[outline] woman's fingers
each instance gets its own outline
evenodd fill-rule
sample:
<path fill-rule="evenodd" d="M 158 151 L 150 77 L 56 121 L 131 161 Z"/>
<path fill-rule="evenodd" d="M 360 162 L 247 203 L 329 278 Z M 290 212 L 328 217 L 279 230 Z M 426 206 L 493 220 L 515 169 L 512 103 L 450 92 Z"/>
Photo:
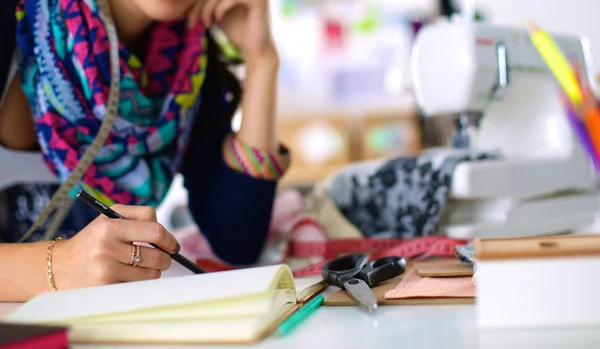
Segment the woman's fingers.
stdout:
<path fill-rule="evenodd" d="M 149 280 L 154 279 L 158 279 L 161 275 L 161 271 L 157 269 L 144 268 L 140 267 L 133 267 L 128 265 L 117 263 L 118 264 L 115 268 L 115 273 L 118 278 L 117 282 L 129 282 Z"/>
<path fill-rule="evenodd" d="M 206 28 L 212 26 L 213 16 L 215 9 L 218 4 L 220 0 L 205 0 L 204 4 L 202 8 L 202 20 Z"/>
<path fill-rule="evenodd" d="M 171 257 L 161 250 L 151 247 L 139 246 L 140 256 L 140 261 L 136 267 L 155 269 L 163 271 L 168 269 L 171 265 Z M 136 256 L 138 246 L 129 244 L 123 244 L 121 243 L 118 249 L 115 251 L 117 260 L 123 264 L 129 265 Z"/>
<path fill-rule="evenodd" d="M 154 244 L 158 246 L 163 250 L 169 253 L 178 253 L 180 248 L 178 243 L 174 236 L 167 231 L 162 225 L 156 222 L 148 221 L 113 219 L 105 219 L 99 223 L 99 233 L 103 236 L 105 240 L 118 240 L 125 243 L 136 242 L 145 242 Z"/>
<path fill-rule="evenodd" d="M 191 28 L 195 26 L 198 22 L 200 18 L 202 12 L 202 8 L 205 2 L 201 1 L 197 1 L 197 2 L 190 10 L 189 15 L 188 13 L 187 24 L 188 28 Z"/>
<path fill-rule="evenodd" d="M 122 215 L 127 220 L 118 220 L 117 224 L 124 224 L 124 229 L 121 236 L 125 239 L 125 243 L 135 241 L 153 243 L 157 245 L 162 249 L 170 253 L 178 253 L 180 248 L 177 241 L 161 224 L 157 223 L 157 214 L 155 208 L 148 206 L 141 206 L 119 205 L 118 204 L 111 207 L 116 212 Z"/>
<path fill-rule="evenodd" d="M 242 0 L 223 0 L 218 2 L 218 6 L 215 9 L 214 17 L 218 22 L 222 21 L 222 20 L 227 12 L 236 6 L 242 3 L 244 1 Z"/>
<path fill-rule="evenodd" d="M 152 207 L 148 206 L 136 206 L 116 204 L 110 208 L 125 218 L 129 220 L 151 221 L 156 222 L 157 218 L 156 210 Z"/>

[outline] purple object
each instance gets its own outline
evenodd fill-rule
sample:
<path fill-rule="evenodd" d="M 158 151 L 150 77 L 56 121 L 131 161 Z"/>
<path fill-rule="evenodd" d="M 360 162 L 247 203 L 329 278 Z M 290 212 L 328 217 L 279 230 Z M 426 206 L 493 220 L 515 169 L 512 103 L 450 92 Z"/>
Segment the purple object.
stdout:
<path fill-rule="evenodd" d="M 600 164 L 598 158 L 598 154 L 596 154 L 595 150 L 587 130 L 585 126 L 579 118 L 572 108 L 567 108 L 567 115 L 570 122 L 573 130 L 579 139 L 582 146 L 592 160 L 597 172 L 600 173 Z"/>

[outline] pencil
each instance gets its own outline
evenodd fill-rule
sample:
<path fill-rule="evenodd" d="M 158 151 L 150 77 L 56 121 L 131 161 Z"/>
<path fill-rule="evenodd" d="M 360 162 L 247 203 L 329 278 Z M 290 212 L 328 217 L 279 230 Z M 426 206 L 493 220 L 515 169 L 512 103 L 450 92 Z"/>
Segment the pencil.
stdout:
<path fill-rule="evenodd" d="M 88 193 L 82 190 L 80 190 L 77 195 L 78 198 L 92 208 L 111 219 L 125 219 L 125 218 L 98 200 Z M 206 272 L 194 263 L 178 253 L 174 254 L 170 254 L 162 249 L 158 246 L 152 243 L 148 243 L 152 246 L 170 255 L 172 259 L 176 261 L 184 267 L 196 274 L 201 274 Z"/>
<path fill-rule="evenodd" d="M 588 134 L 589 134 L 595 149 L 594 160 L 598 162 L 597 157 L 600 153 L 600 112 L 597 106 L 593 105 L 586 108 L 583 115 L 583 120 L 587 129 Z"/>
<path fill-rule="evenodd" d="M 324 300 L 324 296 L 319 295 L 309 302 L 278 326 L 277 330 L 274 333 L 275 336 L 284 336 L 288 334 L 298 325 L 305 320 L 319 308 Z"/>
<path fill-rule="evenodd" d="M 548 33 L 544 31 L 531 21 L 528 25 L 530 33 L 530 39 L 553 74 L 566 93 L 569 98 L 576 108 L 580 106 L 583 101 L 583 95 L 578 83 L 575 75 L 570 65 L 562 52 Z"/>
<path fill-rule="evenodd" d="M 573 129 L 579 140 L 583 148 L 588 154 L 592 161 L 597 171 L 600 172 L 600 164 L 598 156 L 600 154 L 600 150 L 597 146 L 597 143 L 592 141 L 592 138 L 581 118 L 579 116 L 572 108 L 568 108 L 567 112 L 567 116 Z"/>

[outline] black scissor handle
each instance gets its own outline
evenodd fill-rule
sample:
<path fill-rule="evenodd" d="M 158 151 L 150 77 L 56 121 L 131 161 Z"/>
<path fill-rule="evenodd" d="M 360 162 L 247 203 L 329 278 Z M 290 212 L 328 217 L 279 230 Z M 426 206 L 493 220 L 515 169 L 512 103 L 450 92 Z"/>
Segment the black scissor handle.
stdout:
<path fill-rule="evenodd" d="M 327 284 L 336 286 L 344 289 L 344 281 L 354 277 L 364 268 L 368 261 L 368 257 L 362 254 L 353 254 L 340 257 L 332 260 L 325 265 L 322 270 L 322 275 L 324 280 Z"/>
<path fill-rule="evenodd" d="M 404 258 L 396 256 L 392 256 L 388 257 L 382 257 L 369 262 L 359 273 L 357 277 L 365 281 L 369 287 L 373 287 L 381 283 L 404 273 L 406 269 L 406 262 Z"/>

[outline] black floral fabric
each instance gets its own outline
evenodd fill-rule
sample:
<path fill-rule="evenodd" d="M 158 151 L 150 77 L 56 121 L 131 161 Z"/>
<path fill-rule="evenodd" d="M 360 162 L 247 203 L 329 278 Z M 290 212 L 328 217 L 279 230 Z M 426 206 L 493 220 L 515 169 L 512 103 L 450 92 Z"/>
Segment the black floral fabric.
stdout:
<path fill-rule="evenodd" d="M 491 152 L 475 152 L 467 150 L 452 150 L 429 152 L 417 157 L 398 157 L 382 163 L 365 164 L 343 170 L 331 180 L 329 194 L 344 216 L 367 237 L 393 237 L 406 238 L 431 235 L 435 233 L 452 181 L 454 171 L 457 165 L 463 162 L 468 162 L 498 159 L 499 154 Z"/>
<path fill-rule="evenodd" d="M 14 243 L 19 241 L 38 218 L 43 210 L 50 202 L 54 194 L 58 188 L 58 185 L 50 184 L 18 184 L 0 191 L 0 242 Z M 73 236 L 82 229 L 99 215 L 98 213 L 78 200 L 74 204 L 56 235 L 65 238 L 69 238 Z M 32 242 L 44 240 L 45 230 L 50 220 L 47 220 L 44 224 L 25 240 L 25 242 Z"/>

